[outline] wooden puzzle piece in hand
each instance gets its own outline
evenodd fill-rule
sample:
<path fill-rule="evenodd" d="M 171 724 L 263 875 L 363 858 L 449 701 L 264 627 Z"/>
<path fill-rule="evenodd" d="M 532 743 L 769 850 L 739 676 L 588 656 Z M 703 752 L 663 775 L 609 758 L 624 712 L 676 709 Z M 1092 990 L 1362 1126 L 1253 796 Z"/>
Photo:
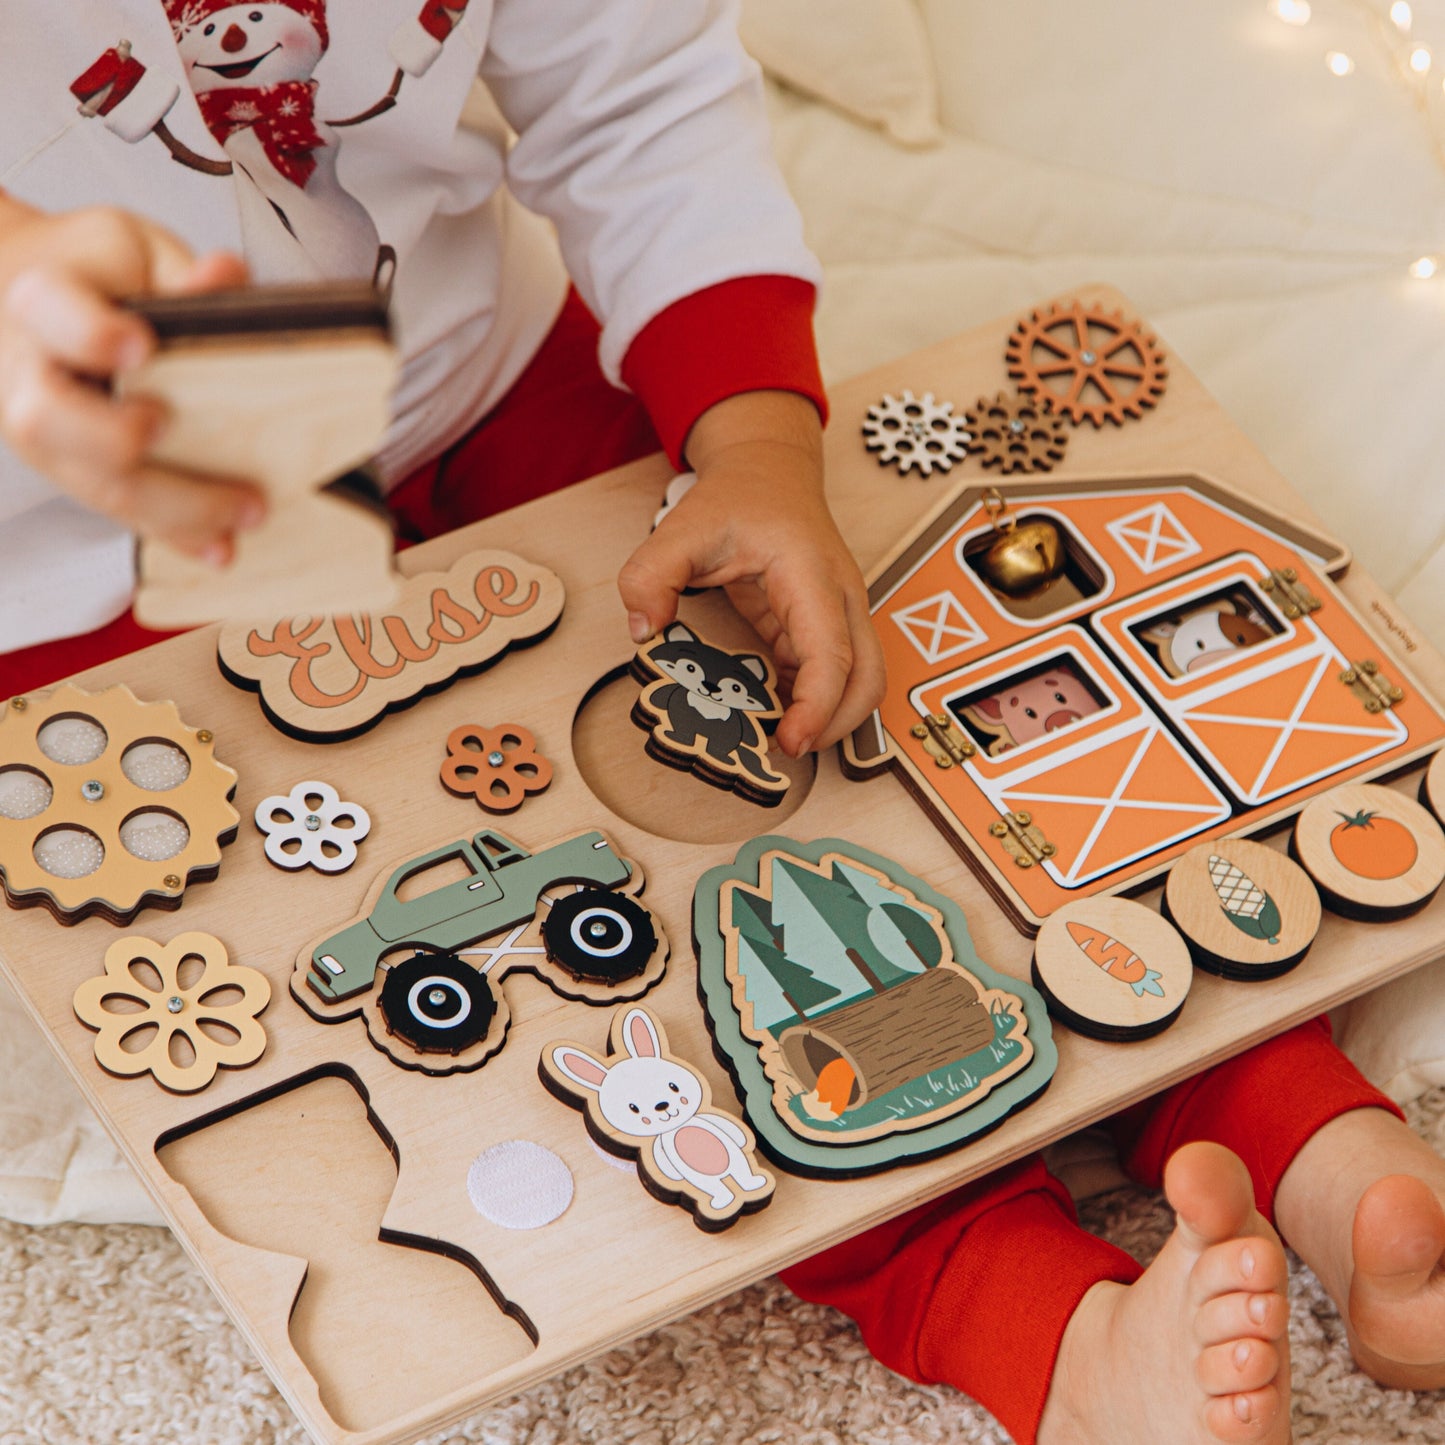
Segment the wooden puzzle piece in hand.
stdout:
<path fill-rule="evenodd" d="M 642 1183 L 656 1198 L 688 1208 L 699 1228 L 715 1232 L 770 1204 L 777 1182 L 756 1164 L 754 1136 L 733 1114 L 715 1107 L 707 1081 L 687 1063 L 669 1053 L 664 1029 L 648 1010 L 635 1006 L 614 1012 L 605 1058 L 569 1040 L 547 1044 L 539 1059 L 539 1074 L 550 1093 L 585 1113 L 589 1133 L 603 1149 L 636 1161 Z"/>
<path fill-rule="evenodd" d="M 62 923 L 71 924 L 94 914 L 127 926 L 144 907 L 177 908 L 187 884 L 216 877 L 223 847 L 235 838 L 239 816 L 229 802 L 237 785 L 237 773 L 215 760 L 212 732 L 186 725 L 172 702 L 141 702 L 121 684 L 94 695 L 68 684 L 45 694 L 13 698 L 0 713 L 0 862 L 6 896 L 12 906 L 44 905 Z"/>
<path fill-rule="evenodd" d="M 146 626 L 169 630 L 223 619 L 307 612 L 350 612 L 383 607 L 396 596 L 391 526 L 383 508 L 347 475 L 371 458 L 386 432 L 398 366 L 382 295 L 366 282 L 246 287 L 197 295 L 141 298 L 128 303 L 158 334 L 157 350 L 143 365 L 117 376 L 117 393 L 158 398 L 168 407 L 168 422 L 147 460 L 189 471 L 222 473 L 251 480 L 266 494 L 267 514 L 259 526 L 236 534 L 233 560 L 219 568 L 153 538 L 142 541 L 135 613 Z"/>
<path fill-rule="evenodd" d="M 759 655 L 711 646 L 682 622 L 674 622 L 636 652 L 632 672 L 645 685 L 631 713 L 634 722 L 649 733 L 647 752 L 672 767 L 692 771 L 707 782 L 767 807 L 780 803 L 790 784 L 788 777 L 769 768 L 766 723 L 776 723 L 782 714 L 769 663 Z"/>
<path fill-rule="evenodd" d="M 736 1081 L 750 1122 L 767 1157 L 797 1173 L 822 1176 L 869 1173 L 955 1148 L 996 1125 L 1044 1091 L 1057 1062 L 1043 1000 L 1031 987 L 994 972 L 975 954 L 961 910 L 897 864 L 847 841 L 827 838 L 806 844 L 775 835 L 747 842 L 733 863 L 708 871 L 694 894 L 694 939 L 699 961 L 699 986 L 717 1049 Z"/>
<path fill-rule="evenodd" d="M 655 917 L 637 897 L 645 881 L 641 870 L 597 831 L 571 836 L 534 853 L 504 835 L 489 829 L 405 860 L 378 876 L 358 915 L 299 952 L 290 987 L 296 1001 L 320 1022 L 335 1023 L 362 1015 L 372 1043 L 400 1066 L 440 1075 L 477 1069 L 504 1046 L 511 1015 L 502 980 L 513 971 L 531 972 L 563 998 L 598 1005 L 638 999 L 662 978 L 668 958 L 668 941 Z"/>

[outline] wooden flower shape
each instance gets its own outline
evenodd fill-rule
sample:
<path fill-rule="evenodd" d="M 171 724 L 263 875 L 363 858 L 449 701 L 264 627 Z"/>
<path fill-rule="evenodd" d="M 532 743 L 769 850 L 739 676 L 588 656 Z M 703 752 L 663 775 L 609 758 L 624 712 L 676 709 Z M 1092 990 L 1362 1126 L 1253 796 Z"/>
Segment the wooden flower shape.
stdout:
<path fill-rule="evenodd" d="M 257 1017 L 270 1001 L 270 982 L 258 970 L 230 964 L 226 949 L 215 937 L 201 932 L 186 932 L 165 946 L 138 935 L 119 940 L 107 950 L 103 975 L 85 981 L 74 994 L 73 1007 L 80 1020 L 99 1034 L 94 1046 L 96 1059 L 106 1071 L 129 1078 L 149 1071 L 164 1088 L 185 1094 L 208 1086 L 220 1066 L 240 1068 L 257 1062 L 266 1048 L 267 1036 Z M 190 959 L 201 963 L 199 975 L 185 966 Z M 159 979 L 156 987 L 146 973 Z"/>
<path fill-rule="evenodd" d="M 440 781 L 448 791 L 459 797 L 471 796 L 489 813 L 509 813 L 518 808 L 529 794 L 543 792 L 552 780 L 552 765 L 537 752 L 535 739 L 527 729 L 507 723 L 490 729 L 468 724 L 454 729 L 447 739 L 447 757 L 441 768 Z"/>
<path fill-rule="evenodd" d="M 288 795 L 274 795 L 261 800 L 255 811 L 256 826 L 267 835 L 264 850 L 271 863 L 288 870 L 297 870 L 308 865 L 328 874 L 346 870 L 357 860 L 357 844 L 368 835 L 371 824 L 369 814 L 357 804 L 343 802 L 334 788 L 323 782 L 308 780 L 297 784 Z"/>

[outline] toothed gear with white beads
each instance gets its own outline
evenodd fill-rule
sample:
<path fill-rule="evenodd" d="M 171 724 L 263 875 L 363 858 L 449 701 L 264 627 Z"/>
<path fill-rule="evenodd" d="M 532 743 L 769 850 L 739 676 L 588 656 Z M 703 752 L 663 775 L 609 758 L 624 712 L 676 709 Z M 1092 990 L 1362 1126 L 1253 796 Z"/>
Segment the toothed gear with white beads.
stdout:
<path fill-rule="evenodd" d="M 971 439 L 964 415 L 956 412 L 951 402 L 937 402 L 931 392 L 917 398 L 910 390 L 904 390 L 900 396 L 887 395 L 867 409 L 862 427 L 866 448 L 875 453 L 881 465 L 896 464 L 901 475 L 915 468 L 924 478 L 936 471 L 946 472 L 966 457 Z"/>

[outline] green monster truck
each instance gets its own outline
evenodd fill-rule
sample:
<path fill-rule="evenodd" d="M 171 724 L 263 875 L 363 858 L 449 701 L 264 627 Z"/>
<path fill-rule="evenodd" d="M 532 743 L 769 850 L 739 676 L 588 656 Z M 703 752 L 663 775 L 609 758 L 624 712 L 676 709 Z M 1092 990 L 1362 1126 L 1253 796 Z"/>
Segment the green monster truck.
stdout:
<path fill-rule="evenodd" d="M 403 864 L 392 873 L 370 913 L 325 939 L 312 950 L 306 984 L 328 1004 L 371 990 L 384 955 L 412 947 L 416 954 L 387 967 L 379 1002 L 389 1030 L 422 1052 L 456 1053 L 484 1037 L 497 1007 L 487 977 L 456 952 L 532 919 L 543 893 L 569 883 L 581 886 L 555 898 L 540 925 L 546 957 L 575 980 L 618 985 L 643 973 L 659 943 L 650 912 L 632 897 L 612 891 L 628 881 L 632 869 L 600 832 L 586 832 L 534 854 L 500 833 L 489 830 L 442 846 Z M 432 867 L 457 860 L 465 864 L 470 875 L 413 898 L 398 896 L 406 883 Z"/>

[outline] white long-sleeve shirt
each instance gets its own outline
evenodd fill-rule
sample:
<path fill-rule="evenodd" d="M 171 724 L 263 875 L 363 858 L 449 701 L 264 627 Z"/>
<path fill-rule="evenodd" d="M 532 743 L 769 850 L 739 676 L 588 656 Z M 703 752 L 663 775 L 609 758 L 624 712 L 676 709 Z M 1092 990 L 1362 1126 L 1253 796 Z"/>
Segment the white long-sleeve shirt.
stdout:
<path fill-rule="evenodd" d="M 5 0 L 0 48 L 0 187 L 47 212 L 98 204 L 120 206 L 166 225 L 197 250 L 240 250 L 259 282 L 369 275 L 386 247 L 396 254 L 392 314 L 404 366 L 378 468 L 389 483 L 463 434 L 505 394 L 550 328 L 571 277 L 603 325 L 601 360 L 608 376 L 619 381 L 632 344 L 656 318 L 705 288 L 740 277 L 818 278 L 798 217 L 770 155 L 756 68 L 737 45 L 733 0 L 424 0 L 332 0 L 226 6 L 209 0 Z M 0 653 L 102 625 L 127 607 L 133 584 L 131 538 L 60 495 L 0 445 Z M 458 125 L 479 73 L 501 115 Z M 336 126 L 375 107 L 399 76 L 396 104 L 354 124 Z M 670 378 L 665 405 L 687 404 Z"/>

